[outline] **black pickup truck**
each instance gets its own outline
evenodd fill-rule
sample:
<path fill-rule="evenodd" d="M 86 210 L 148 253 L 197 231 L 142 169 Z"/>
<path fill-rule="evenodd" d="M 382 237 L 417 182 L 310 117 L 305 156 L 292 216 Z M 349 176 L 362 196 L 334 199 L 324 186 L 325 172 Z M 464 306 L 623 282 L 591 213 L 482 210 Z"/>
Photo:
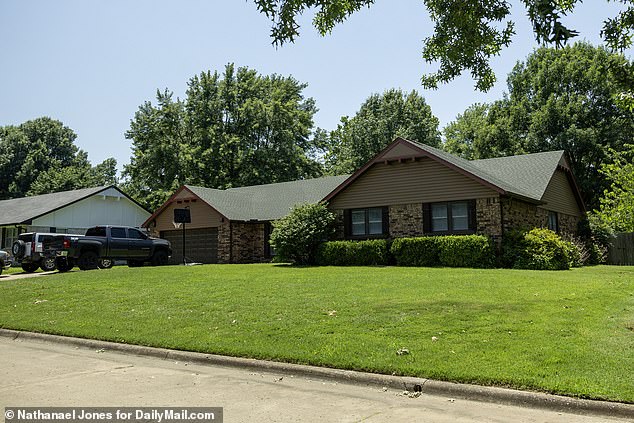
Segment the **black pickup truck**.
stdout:
<path fill-rule="evenodd" d="M 172 252 L 170 242 L 162 239 L 151 238 L 136 228 L 116 226 L 97 226 L 88 229 L 85 236 L 62 235 L 56 236 L 50 244 L 50 248 L 55 252 L 58 270 L 62 272 L 70 270 L 76 263 L 81 270 L 89 270 L 103 267 L 103 263 L 111 262 L 115 260 L 126 260 L 130 267 L 142 266 L 146 261 L 155 266 L 167 264 L 169 258 Z"/>

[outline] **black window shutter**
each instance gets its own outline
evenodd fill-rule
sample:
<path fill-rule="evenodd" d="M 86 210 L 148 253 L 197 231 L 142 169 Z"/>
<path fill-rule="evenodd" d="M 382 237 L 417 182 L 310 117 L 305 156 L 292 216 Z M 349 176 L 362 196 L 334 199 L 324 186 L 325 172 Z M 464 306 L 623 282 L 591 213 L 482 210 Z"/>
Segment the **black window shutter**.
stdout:
<path fill-rule="evenodd" d="M 431 233 L 432 230 L 431 225 L 431 204 L 429 203 L 423 203 L 422 207 L 423 215 L 423 232 L 424 234 L 429 233 Z"/>
<path fill-rule="evenodd" d="M 386 206 L 382 208 L 382 234 L 385 235 L 389 236 L 389 207 Z"/>
<path fill-rule="evenodd" d="M 477 225 L 476 204 L 476 200 L 469 200 L 469 205 L 468 203 L 469 211 L 468 209 L 469 223 L 469 230 L 476 231 L 477 231 Z"/>
<path fill-rule="evenodd" d="M 351 229 L 352 225 L 351 218 L 351 210 L 349 209 L 345 209 L 344 212 L 344 233 L 345 237 L 349 237 L 351 234 Z"/>

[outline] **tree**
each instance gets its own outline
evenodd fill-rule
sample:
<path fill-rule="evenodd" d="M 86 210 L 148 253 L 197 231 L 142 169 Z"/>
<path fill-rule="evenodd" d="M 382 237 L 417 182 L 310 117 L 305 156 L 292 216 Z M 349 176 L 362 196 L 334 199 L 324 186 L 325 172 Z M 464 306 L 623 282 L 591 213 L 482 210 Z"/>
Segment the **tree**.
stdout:
<path fill-rule="evenodd" d="M 86 154 L 74 144 L 77 137 L 73 130 L 65 126 L 59 121 L 47 117 L 43 117 L 25 122 L 18 126 L 10 126 L 0 127 L 0 180 L 4 181 L 0 188 L 0 199 L 18 198 L 26 196 L 95 186 L 107 183 L 116 183 L 116 161 L 112 158 L 92 169 Z"/>
<path fill-rule="evenodd" d="M 426 104 L 424 98 L 414 90 L 408 94 L 400 90 L 392 89 L 380 94 L 373 94 L 361 105 L 360 109 L 353 118 L 343 117 L 337 128 L 329 134 L 327 144 L 331 147 L 325 158 L 327 171 L 332 174 L 343 174 L 355 171 L 390 143 L 398 136 L 435 146 L 440 145 L 440 138 L 438 128 L 439 121 L 432 113 L 430 106 Z"/>
<path fill-rule="evenodd" d="M 514 22 L 510 21 L 511 3 L 507 0 L 423 0 L 435 25 L 434 34 L 424 40 L 423 57 L 427 62 L 439 62 L 439 71 L 422 77 L 423 87 L 436 88 L 439 83 L 449 82 L 464 72 L 469 71 L 476 82 L 476 88 L 485 91 L 492 87 L 496 79 L 488 61 L 510 45 L 514 30 Z M 260 12 L 266 15 L 273 23 L 271 34 L 274 43 L 279 45 L 294 41 L 299 34 L 298 16 L 310 9 L 316 9 L 313 25 L 323 35 L 330 33 L 335 26 L 345 21 L 347 17 L 362 9 L 373 5 L 375 0 L 254 0 Z M 583 0 L 521 0 L 526 7 L 536 40 L 542 44 L 560 47 L 579 34 L 576 30 L 566 27 L 562 22 L 563 18 L 574 11 L 575 6 Z M 622 11 L 615 17 L 605 21 L 601 34 L 608 47 L 616 51 L 623 51 L 632 46 L 634 23 L 634 0 L 618 0 L 623 6 Z"/>
<path fill-rule="evenodd" d="M 130 164 L 125 167 L 124 174 L 128 179 L 126 187 L 150 208 L 158 207 L 179 185 L 189 184 L 221 189 L 242 186 L 281 182 L 318 176 L 322 173 L 321 165 L 310 157 L 316 146 L 311 134 L 316 107 L 313 98 L 304 98 L 302 92 L 306 86 L 293 78 L 276 75 L 263 76 L 245 67 L 236 68 L 229 63 L 222 74 L 205 72 L 190 79 L 185 100 L 175 99 L 170 91 L 157 92 L 157 106 L 146 101 L 137 112 L 125 137 L 132 140 L 133 156 Z"/>
<path fill-rule="evenodd" d="M 288 215 L 281 219 L 274 222 L 269 244 L 276 250 L 276 260 L 304 265 L 309 264 L 315 264 L 319 245 L 328 240 L 330 236 L 334 234 L 336 216 L 323 204 L 305 204 L 294 207 Z"/>
<path fill-rule="evenodd" d="M 558 50 L 547 48 L 538 49 L 523 62 L 518 63 L 508 77 L 509 94 L 502 99 L 486 106 L 474 106 L 445 128 L 446 143 L 445 147 L 448 151 L 474 159 L 544 151 L 567 150 L 573 170 L 587 204 L 592 208 L 597 204 L 598 196 L 608 186 L 604 176 L 598 172 L 602 165 L 611 161 L 608 152 L 610 148 L 620 152 L 634 136 L 634 112 L 617 106 L 616 100 L 621 92 L 620 80 L 609 70 L 614 68 L 631 66 L 621 55 L 612 54 L 604 48 L 597 48 L 585 43 L 579 43 Z"/>
<path fill-rule="evenodd" d="M 602 165 L 601 172 L 610 183 L 610 188 L 605 190 L 600 200 L 599 208 L 594 214 L 599 221 L 616 232 L 634 232 L 634 145 L 628 145 L 626 150 L 620 152 L 612 151 L 614 162 Z"/>

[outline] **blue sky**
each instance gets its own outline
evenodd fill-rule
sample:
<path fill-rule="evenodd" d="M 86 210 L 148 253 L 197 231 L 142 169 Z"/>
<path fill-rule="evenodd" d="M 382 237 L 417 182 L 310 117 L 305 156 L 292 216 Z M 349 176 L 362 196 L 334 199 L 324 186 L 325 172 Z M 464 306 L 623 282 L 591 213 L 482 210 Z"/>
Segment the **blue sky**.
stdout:
<path fill-rule="evenodd" d="M 315 118 L 315 125 L 329 130 L 335 128 L 341 116 L 354 114 L 368 95 L 394 87 L 408 90 L 417 89 L 424 96 L 443 127 L 472 103 L 496 100 L 504 92 L 506 75 L 518 60 L 523 60 L 536 46 L 524 9 L 512 0 L 517 33 L 513 45 L 492 62 L 499 80 L 494 89 L 485 94 L 474 91 L 472 79 L 465 76 L 434 91 L 421 90 L 420 75 L 434 69 L 421 60 L 422 40 L 431 34 L 433 28 L 421 0 L 377 0 L 375 5 L 356 14 L 326 37 L 320 37 L 310 25 L 310 16 L 304 17 L 301 35 L 295 43 L 276 48 L 271 45 L 269 20 L 259 13 L 251 0 L 56 0 L 0 0 L 0 125 L 17 124 L 43 115 L 58 119 L 78 133 L 77 144 L 88 153 L 94 165 L 111 156 L 116 158 L 120 167 L 129 162 L 131 142 L 123 137 L 139 105 L 155 98 L 156 89 L 168 88 L 183 98 L 188 78 L 204 70 L 222 70 L 226 62 L 250 67 L 263 74 L 293 75 L 299 81 L 309 83 L 304 95 L 315 98 L 319 111 Z M 619 5 L 599 0 L 583 2 L 567 21 L 581 33 L 580 38 L 597 44 L 603 19 L 616 14 Z"/>

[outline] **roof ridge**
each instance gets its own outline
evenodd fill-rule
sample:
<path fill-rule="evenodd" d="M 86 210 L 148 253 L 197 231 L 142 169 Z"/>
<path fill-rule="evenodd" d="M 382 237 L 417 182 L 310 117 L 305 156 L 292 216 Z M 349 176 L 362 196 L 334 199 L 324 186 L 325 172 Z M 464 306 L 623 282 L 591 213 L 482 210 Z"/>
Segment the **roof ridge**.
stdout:
<path fill-rule="evenodd" d="M 299 179 L 290 181 L 276 182 L 264 184 L 248 185 L 237 187 L 228 188 L 222 191 L 238 190 L 239 189 L 257 187 L 263 187 L 277 185 L 285 184 L 298 183 L 323 179 L 339 177 L 349 177 L 349 174 L 345 174 L 343 175 L 328 175 L 311 178 L 303 179 Z"/>
<path fill-rule="evenodd" d="M 564 154 L 566 150 L 554 150 L 552 151 L 535 152 L 533 153 L 519 154 L 507 156 L 489 157 L 491 158 L 477 159 L 469 160 L 469 162 L 475 163 L 490 160 L 500 160 L 513 158 L 524 157 L 552 154 L 557 153 Z"/>

